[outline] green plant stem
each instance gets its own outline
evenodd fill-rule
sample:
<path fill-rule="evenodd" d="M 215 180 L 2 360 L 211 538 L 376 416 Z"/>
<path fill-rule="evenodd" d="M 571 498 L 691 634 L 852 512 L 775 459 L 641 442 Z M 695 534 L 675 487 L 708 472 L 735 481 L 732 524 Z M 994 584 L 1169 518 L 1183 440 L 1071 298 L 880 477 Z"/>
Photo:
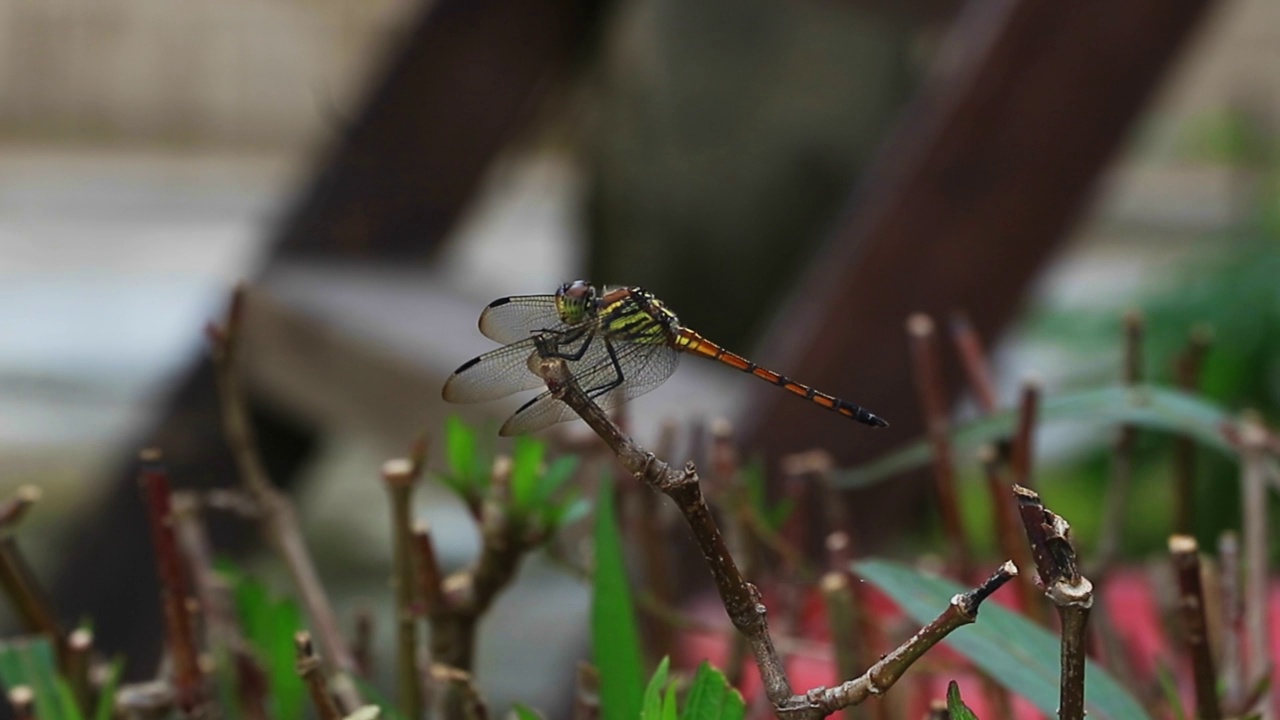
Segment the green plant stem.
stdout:
<path fill-rule="evenodd" d="M 534 369 L 545 381 L 550 391 L 571 408 L 611 447 L 621 464 L 638 479 L 671 498 L 687 521 L 711 574 L 724 607 L 735 628 L 746 637 L 758 668 L 766 696 L 780 720 L 819 720 L 836 711 L 885 691 L 922 655 L 957 627 L 973 622 L 980 602 L 1017 574 L 1017 568 L 1009 561 L 977 589 L 955 596 L 941 615 L 902 645 L 888 654 L 861 676 L 831 688 L 820 687 L 794 695 L 782 661 L 769 634 L 766 609 L 755 586 L 746 581 L 734 561 L 703 496 L 696 469 L 691 462 L 678 471 L 634 442 L 579 388 L 562 359 L 543 359 Z"/>
<path fill-rule="evenodd" d="M 398 695 L 401 711 L 408 720 L 417 720 L 423 716 L 423 697 L 421 683 L 421 673 L 418 666 L 418 626 L 414 608 L 415 589 L 412 526 L 412 492 L 417 479 L 414 463 L 408 460 L 390 460 L 382 466 L 382 477 L 390 495 L 393 539 L 393 568 L 391 583 L 394 590 L 398 648 L 397 658 Z"/>

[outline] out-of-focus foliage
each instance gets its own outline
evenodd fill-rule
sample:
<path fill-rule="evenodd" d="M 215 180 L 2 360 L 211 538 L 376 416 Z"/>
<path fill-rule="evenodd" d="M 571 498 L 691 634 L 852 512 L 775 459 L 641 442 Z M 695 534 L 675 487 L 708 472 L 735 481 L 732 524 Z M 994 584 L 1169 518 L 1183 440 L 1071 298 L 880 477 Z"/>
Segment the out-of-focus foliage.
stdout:
<path fill-rule="evenodd" d="M 591 623 L 593 659 L 600 672 L 600 694 L 601 712 L 603 720 L 626 720 L 639 716 L 643 691 L 642 653 L 625 564 L 622 540 L 615 515 L 612 479 L 606 474 L 601 481 L 596 509 L 594 590 L 591 611 Z"/>
<path fill-rule="evenodd" d="M 729 685 L 724 675 L 705 661 L 700 665 L 684 699 L 683 707 L 678 703 L 677 692 L 678 681 L 669 677 L 669 660 L 664 658 L 652 676 L 646 689 L 641 714 L 642 720 L 743 720 L 746 709 L 745 702 L 741 694 Z"/>
<path fill-rule="evenodd" d="M 237 615 L 246 639 L 267 679 L 272 717 L 282 720 L 297 720 L 301 718 L 306 700 L 306 690 L 296 668 L 297 654 L 294 642 L 294 634 L 303 627 L 301 610 L 291 599 L 274 597 L 264 585 L 223 563 L 219 571 L 229 580 L 234 595 Z"/>

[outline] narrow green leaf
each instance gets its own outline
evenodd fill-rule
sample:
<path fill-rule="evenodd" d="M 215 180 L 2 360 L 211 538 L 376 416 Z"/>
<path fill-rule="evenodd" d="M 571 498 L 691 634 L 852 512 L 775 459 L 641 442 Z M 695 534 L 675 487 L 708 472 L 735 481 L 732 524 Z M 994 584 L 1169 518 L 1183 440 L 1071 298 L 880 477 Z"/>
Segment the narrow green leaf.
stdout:
<path fill-rule="evenodd" d="M 542 464 L 545 448 L 541 442 L 527 436 L 519 436 L 515 439 L 511 477 L 511 494 L 513 507 L 519 512 L 527 511 L 533 506 L 539 480 L 539 471 Z"/>
<path fill-rule="evenodd" d="M 552 530 L 573 523 L 587 515 L 591 509 L 590 501 L 570 491 L 560 502 L 551 508 L 548 517 L 548 525 Z"/>
<path fill-rule="evenodd" d="M 1163 695 L 1173 714 L 1174 720 L 1189 720 L 1183 707 L 1179 691 L 1178 683 L 1171 669 L 1165 663 L 1159 662 L 1156 668 L 1157 679 Z"/>
<path fill-rule="evenodd" d="M 117 657 L 110 662 L 103 681 L 93 715 L 94 720 L 111 720 L 115 704 L 115 698 L 124 669 L 124 659 Z"/>
<path fill-rule="evenodd" d="M 978 720 L 976 715 L 962 700 L 958 685 L 956 681 L 953 680 L 949 682 L 947 693 L 947 706 L 950 720 Z"/>
<path fill-rule="evenodd" d="M 296 604 L 288 599 L 272 599 L 263 584 L 237 573 L 232 582 L 238 617 L 250 646 L 268 677 L 272 717 L 282 720 L 299 720 L 305 707 L 306 689 L 296 671 L 296 651 L 293 640 L 294 635 L 302 626 L 301 612 Z"/>
<path fill-rule="evenodd" d="M 641 720 L 663 720 L 664 710 L 663 691 L 668 682 L 669 666 L 669 657 L 664 657 L 654 672 L 644 692 L 641 716 Z"/>
<path fill-rule="evenodd" d="M 77 701 L 69 683 L 63 677 L 58 676 L 54 678 L 55 689 L 59 700 L 59 704 L 62 711 L 61 716 L 62 720 L 84 720 L 84 715 Z"/>
<path fill-rule="evenodd" d="M 604 720 L 633 720 L 640 715 L 643 687 L 643 675 L 640 643 L 625 566 L 623 549 L 614 513 L 613 481 L 606 472 L 599 486 L 595 533 L 595 547 L 596 563 L 591 613 L 592 645 L 595 664 L 600 672 L 601 713 Z"/>
<path fill-rule="evenodd" d="M 742 720 L 745 713 L 745 703 L 739 692 L 730 686 L 723 673 L 704 661 L 698 668 L 686 699 L 684 710 L 681 716 L 682 720 Z"/>
<path fill-rule="evenodd" d="M 1222 428 L 1231 422 L 1231 416 L 1222 408 L 1197 396 L 1174 389 L 1155 385 L 1143 385 L 1134 387 L 1115 386 L 1052 397 L 1045 400 L 1039 421 L 1042 425 L 1059 422 L 1087 422 L 1093 425 L 1117 425 L 1121 423 L 1190 436 L 1234 459 L 1237 453 L 1223 436 Z M 932 458 L 931 448 L 927 440 L 919 440 L 859 467 L 838 472 L 834 481 L 841 488 L 862 488 L 887 480 L 905 471 L 926 465 Z M 963 449 L 975 449 L 983 443 L 993 442 L 1010 434 L 1015 426 L 1017 409 L 1004 411 L 961 426 L 952 435 L 958 457 Z"/>
<path fill-rule="evenodd" d="M 1057 713 L 1059 682 L 1059 638 L 1031 621 L 992 602 L 982 605 L 978 622 L 956 630 L 944 641 L 1009 690 L 1022 696 L 1051 717 Z M 947 607 L 952 597 L 966 589 L 946 579 L 925 576 L 906 566 L 882 560 L 870 560 L 854 564 L 855 573 L 891 597 L 906 614 L 922 625 L 932 621 Z M 1113 720 L 1136 720 L 1148 717 L 1141 705 L 1101 667 L 1090 661 L 1086 666 L 1086 706 L 1091 718 L 1109 718 Z"/>
<path fill-rule="evenodd" d="M 543 716 L 539 713 L 523 704 L 517 703 L 512 706 L 512 714 L 519 720 L 543 720 Z"/>
<path fill-rule="evenodd" d="M 41 719 L 70 720 L 63 708 L 63 700 L 58 692 L 51 644 L 46 637 L 33 636 L 0 643 L 0 679 L 7 689 L 25 685 L 32 690 L 36 716 Z"/>
<path fill-rule="evenodd" d="M 673 680 L 667 686 L 662 705 L 660 720 L 677 720 L 677 714 L 678 710 L 677 705 L 676 688 L 676 684 Z"/>

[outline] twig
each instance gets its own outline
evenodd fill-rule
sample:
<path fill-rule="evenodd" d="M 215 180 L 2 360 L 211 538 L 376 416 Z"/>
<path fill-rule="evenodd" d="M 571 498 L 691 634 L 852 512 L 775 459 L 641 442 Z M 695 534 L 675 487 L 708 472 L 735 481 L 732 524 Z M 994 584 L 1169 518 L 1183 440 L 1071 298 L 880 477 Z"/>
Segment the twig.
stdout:
<path fill-rule="evenodd" d="M 419 520 L 415 525 L 413 531 L 414 559 L 416 563 L 416 575 L 418 583 L 418 595 L 424 615 L 428 617 L 437 616 L 447 611 L 448 603 L 443 591 L 443 576 L 433 542 L 430 527 L 426 521 Z"/>
<path fill-rule="evenodd" d="M 1197 542 L 1192 536 L 1174 535 L 1169 538 L 1168 544 L 1179 587 L 1179 600 L 1187 648 L 1191 657 L 1196 697 L 1197 717 L 1201 720 L 1217 720 L 1221 717 L 1217 693 L 1213 658 L 1208 637 L 1204 597 L 1201 580 L 1201 568 Z"/>
<path fill-rule="evenodd" d="M 46 636 L 57 651 L 60 667 L 64 665 L 66 637 L 46 592 L 30 568 L 13 535 L 0 534 L 0 584 L 9 598 L 23 628 L 27 633 L 37 633 Z"/>
<path fill-rule="evenodd" d="M 270 716 L 268 709 L 269 679 L 246 644 L 242 643 L 230 651 L 234 668 L 238 708 L 247 720 L 269 720 Z"/>
<path fill-rule="evenodd" d="M 36 720 L 35 709 L 35 695 L 31 687 L 26 685 L 16 685 L 9 690 L 7 696 L 14 715 L 15 720 Z"/>
<path fill-rule="evenodd" d="M 236 464 L 243 487 L 253 498 L 260 512 L 259 525 L 268 542 L 285 563 L 323 649 L 333 668 L 332 684 L 342 711 L 352 713 L 363 704 L 351 676 L 356 670 L 354 659 L 303 539 L 292 503 L 272 483 L 263 464 L 250 421 L 246 398 L 237 364 L 241 341 L 245 299 L 244 286 L 237 286 L 225 322 L 222 326 L 211 323 L 206 329 L 211 348 L 226 438 Z"/>
<path fill-rule="evenodd" d="M 39 501 L 42 494 L 39 488 L 33 485 L 23 485 L 18 488 L 12 497 L 0 504 L 0 530 L 10 529 L 17 525 L 35 503 Z"/>
<path fill-rule="evenodd" d="M 600 682 L 599 671 L 592 665 L 585 663 L 580 663 L 577 669 L 572 716 L 573 720 L 597 720 L 600 716 Z"/>
<path fill-rule="evenodd" d="M 860 630 L 860 620 L 854 606 L 854 590 L 849 581 L 849 575 L 845 572 L 832 571 L 823 576 L 820 586 L 825 600 L 831 639 L 833 645 L 838 677 L 855 677 L 861 667 L 868 667 L 861 662 L 866 655 L 867 638 Z M 855 720 L 871 717 L 870 709 L 852 705 L 842 710 L 845 720 Z"/>
<path fill-rule="evenodd" d="M 1000 407 L 994 383 L 991 377 L 990 368 L 981 340 L 964 312 L 957 311 L 952 313 L 950 320 L 950 328 L 953 341 L 956 347 L 970 385 L 978 404 L 986 415 L 994 414 Z"/>
<path fill-rule="evenodd" d="M 170 484 L 167 471 L 160 464 L 160 453 L 155 450 L 144 450 L 140 455 L 141 466 L 139 480 L 147 505 L 165 615 L 168 648 L 173 661 L 172 676 L 175 697 L 179 710 L 189 717 L 203 717 L 208 710 L 204 706 L 207 700 L 204 680 L 199 661 L 199 651 L 190 611 L 193 600 L 184 574 L 175 531 Z"/>
<path fill-rule="evenodd" d="M 1038 381 L 1029 379 L 1024 382 L 1020 400 L 1017 429 L 1012 446 L 1010 464 L 1013 483 L 1025 487 L 1034 487 L 1032 471 L 1037 418 L 1040 394 L 1040 386 Z"/>
<path fill-rule="evenodd" d="M 296 670 L 306 686 L 320 720 L 341 720 L 342 716 L 327 688 L 322 671 L 322 660 L 315 651 L 310 634 L 305 631 L 300 631 L 295 634 L 295 646 L 297 655 Z"/>
<path fill-rule="evenodd" d="M 1241 587 L 1241 570 L 1239 538 L 1235 532 L 1228 530 L 1221 534 L 1218 545 L 1220 572 L 1220 588 L 1222 599 L 1222 662 L 1223 706 L 1232 709 L 1232 715 L 1244 712 L 1247 708 L 1242 704 L 1244 699 L 1243 636 L 1243 607 Z"/>
<path fill-rule="evenodd" d="M 393 571 L 391 581 L 395 596 L 398 646 L 397 668 L 400 709 L 405 717 L 414 720 L 423 716 L 421 676 L 418 666 L 418 629 L 414 609 L 415 590 L 413 544 L 411 524 L 413 487 L 418 479 L 417 472 L 421 464 L 408 459 L 396 459 L 384 463 L 381 474 L 390 496 L 393 534 Z"/>
<path fill-rule="evenodd" d="M 174 698 L 172 685 L 167 681 L 157 680 L 121 686 L 116 692 L 115 709 L 118 714 L 131 720 L 160 720 L 170 716 L 174 708 Z"/>
<path fill-rule="evenodd" d="M 189 571 L 202 612 L 204 629 L 208 649 L 233 651 L 243 642 L 229 586 L 215 569 L 211 544 L 201 514 L 201 495 L 191 491 L 173 492 L 171 504 L 173 523 L 179 550 Z"/>
<path fill-rule="evenodd" d="M 446 709 L 445 717 L 457 717 L 461 720 L 487 720 L 488 716 L 487 705 L 475 685 L 471 674 L 466 671 L 435 662 L 430 668 L 433 680 L 438 684 L 444 686 L 444 692 L 438 693 L 442 698 L 459 698 L 461 714 L 456 716 Z"/>
<path fill-rule="evenodd" d="M 1047 509 L 1034 491 L 1015 485 L 1013 490 L 1039 575 L 1047 595 L 1057 608 L 1061 622 L 1061 679 L 1059 709 L 1059 720 L 1083 720 L 1085 713 L 1084 697 L 1086 646 L 1086 628 L 1093 601 L 1093 585 L 1079 573 L 1075 550 L 1069 541 L 1070 527 L 1064 519 Z"/>
<path fill-rule="evenodd" d="M 1016 569 L 1010 561 L 978 589 L 957 595 L 938 618 L 859 677 L 832 688 L 819 687 L 802 694 L 793 694 L 783 664 L 767 628 L 766 609 L 755 586 L 747 582 L 737 567 L 705 502 L 694 465 L 688 464 L 678 471 L 637 444 L 610 421 L 609 417 L 579 389 L 562 359 L 543 359 L 536 368 L 550 390 L 577 413 L 612 449 L 623 466 L 637 478 L 670 497 L 685 517 L 711 573 L 725 610 L 736 629 L 748 639 L 766 694 L 777 716 L 783 720 L 815 720 L 887 690 L 917 658 L 957 627 L 974 621 L 979 603 L 1015 575 Z"/>
<path fill-rule="evenodd" d="M 374 654 L 373 644 L 375 632 L 375 622 L 372 609 L 364 603 L 355 607 L 354 616 L 353 653 L 360 678 L 367 680 L 373 677 L 374 670 Z"/>
<path fill-rule="evenodd" d="M 1010 483 L 1001 475 L 996 448 L 990 444 L 979 447 L 978 458 L 984 470 L 996 527 L 997 539 L 1001 554 L 1011 558 L 1021 568 L 1028 568 L 1033 564 L 1029 545 L 1023 541 L 1015 503 L 1009 496 Z M 1017 582 L 1022 611 L 1029 617 L 1041 625 L 1047 626 L 1049 620 L 1040 590 L 1035 584 L 1033 576 L 1029 574 L 1021 574 Z"/>
<path fill-rule="evenodd" d="M 67 642 L 67 660 L 65 677 L 77 704 L 87 718 L 93 711 L 94 690 L 91 682 L 90 673 L 93 657 L 93 634 L 89 629 L 81 627 L 71 632 Z"/>
<path fill-rule="evenodd" d="M 1196 474 L 1196 443 L 1191 437 L 1180 436 L 1175 439 L 1174 453 L 1175 497 L 1174 532 L 1184 534 L 1194 534 L 1195 520 Z M 1174 371 L 1177 385 L 1185 391 L 1193 392 L 1198 388 L 1203 365 L 1210 343 L 1211 333 L 1207 328 L 1199 327 L 1192 330 L 1186 346 L 1176 358 Z"/>
<path fill-rule="evenodd" d="M 933 455 L 932 461 L 942 523 L 953 565 L 959 576 L 967 580 L 971 576 L 972 560 L 960 513 L 950 439 L 949 407 L 946 396 L 934 324 L 929 315 L 915 314 L 908 319 L 907 329 L 910 340 L 914 374 Z"/>
<path fill-rule="evenodd" d="M 1260 677 L 1271 669 L 1270 644 L 1264 640 L 1270 637 L 1267 560 L 1268 547 L 1267 472 L 1264 455 L 1266 440 L 1266 429 L 1255 415 L 1249 413 L 1241 420 L 1240 434 L 1242 459 L 1243 553 L 1245 567 L 1244 610 L 1244 625 L 1249 641 L 1245 643 L 1246 657 L 1245 667 L 1249 678 Z M 1260 708 L 1263 719 L 1272 717 L 1270 703 L 1266 703 Z"/>
<path fill-rule="evenodd" d="M 1105 581 L 1107 575 L 1119 556 L 1125 517 L 1128 508 L 1134 461 L 1133 454 L 1136 438 L 1136 430 L 1132 425 L 1124 424 L 1118 429 L 1113 454 L 1113 471 L 1107 490 L 1097 551 L 1096 565 L 1091 572 L 1100 583 Z M 1129 386 L 1136 386 L 1142 382 L 1142 344 L 1144 321 L 1142 314 L 1136 310 L 1131 310 L 1124 315 L 1124 345 L 1122 381 Z"/>

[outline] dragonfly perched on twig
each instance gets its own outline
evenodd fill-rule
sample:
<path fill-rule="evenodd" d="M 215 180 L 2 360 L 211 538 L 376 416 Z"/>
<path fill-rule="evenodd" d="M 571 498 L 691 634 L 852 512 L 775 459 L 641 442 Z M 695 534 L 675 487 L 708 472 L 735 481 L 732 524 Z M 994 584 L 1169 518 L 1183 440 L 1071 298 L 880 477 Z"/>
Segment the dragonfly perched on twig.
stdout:
<path fill-rule="evenodd" d="M 492 400 L 544 385 L 532 366 L 540 359 L 563 358 L 580 388 L 602 408 L 611 408 L 656 388 L 674 373 L 681 353 L 689 353 L 713 359 L 771 383 L 831 411 L 873 427 L 888 427 L 888 423 L 865 408 L 793 381 L 725 349 L 680 324 L 677 316 L 652 294 L 638 287 L 606 288 L 602 291 L 582 280 L 562 285 L 555 294 L 512 296 L 493 301 L 483 311 L 478 323 L 482 334 L 505 345 L 466 362 L 450 376 L 443 388 L 443 398 L 448 402 L 468 403 Z M 520 407 L 501 428 L 500 435 L 526 434 L 576 417 L 572 410 L 547 391 Z"/>

